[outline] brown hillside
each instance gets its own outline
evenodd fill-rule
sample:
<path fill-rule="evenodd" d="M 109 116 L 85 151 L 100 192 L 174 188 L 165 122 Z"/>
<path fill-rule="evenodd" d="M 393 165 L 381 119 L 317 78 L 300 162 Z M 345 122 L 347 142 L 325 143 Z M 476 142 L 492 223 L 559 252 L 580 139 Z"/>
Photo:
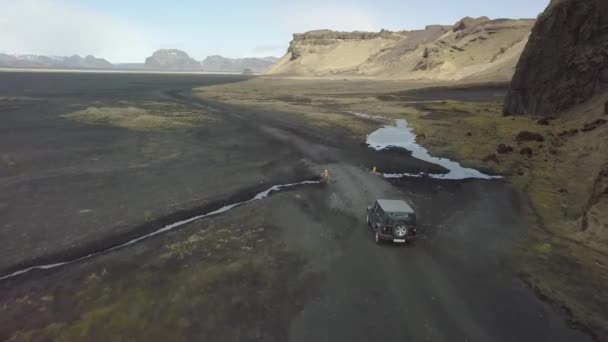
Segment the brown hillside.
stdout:
<path fill-rule="evenodd" d="M 384 30 L 380 32 L 339 32 L 324 30 L 295 35 L 287 53 L 281 60 L 267 71 L 267 75 L 287 75 L 320 76 L 343 75 L 366 77 L 410 79 L 428 79 L 451 80 L 467 78 L 477 78 L 506 80 L 511 77 L 518 59 L 525 45 L 534 20 L 515 20 L 503 19 L 491 20 L 485 17 L 475 19 L 466 17 L 452 26 L 431 25 L 422 30 L 392 32 Z"/>

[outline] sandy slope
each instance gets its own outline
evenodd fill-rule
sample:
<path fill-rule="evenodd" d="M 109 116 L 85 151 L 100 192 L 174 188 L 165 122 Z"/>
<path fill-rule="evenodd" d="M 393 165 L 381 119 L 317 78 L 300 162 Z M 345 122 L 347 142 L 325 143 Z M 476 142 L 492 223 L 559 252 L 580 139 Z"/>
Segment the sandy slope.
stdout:
<path fill-rule="evenodd" d="M 267 71 L 267 75 L 301 75 L 328 76 L 332 75 L 361 76 L 394 79 L 421 79 L 454 80 L 466 78 L 498 79 L 505 80 L 511 77 L 518 59 L 527 41 L 534 20 L 509 20 L 505 19 L 491 20 L 484 18 L 466 18 L 452 26 L 428 26 L 423 30 L 394 32 L 382 31 L 378 33 L 315 31 L 295 35 L 288 52 L 281 60 Z"/>

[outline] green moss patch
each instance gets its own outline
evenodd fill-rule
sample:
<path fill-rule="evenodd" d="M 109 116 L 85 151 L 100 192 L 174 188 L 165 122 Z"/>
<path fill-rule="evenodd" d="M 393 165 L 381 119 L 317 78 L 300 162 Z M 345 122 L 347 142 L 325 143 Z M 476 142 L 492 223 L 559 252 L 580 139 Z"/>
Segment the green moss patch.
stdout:
<path fill-rule="evenodd" d="M 107 267 L 91 272 L 75 284 L 65 284 L 38 299 L 26 298 L 5 310 L 0 318 L 0 325 L 8 329 L 12 317 L 20 317 L 27 312 L 35 317 L 40 316 L 36 308 L 44 302 L 50 315 L 37 318 L 45 322 L 36 327 L 24 326 L 12 335 L 12 340 L 97 341 L 131 341 L 136 340 L 159 341 L 194 340 L 215 341 L 266 340 L 282 341 L 287 339 L 286 328 L 295 314 L 300 311 L 315 288 L 316 275 L 306 273 L 304 260 L 271 238 L 275 229 L 265 225 L 262 217 L 254 217 L 243 224 L 220 220 L 195 223 L 190 234 L 181 234 L 156 248 L 152 246 L 121 251 L 122 255 L 113 263 L 104 263 Z M 62 305 L 53 305 L 66 285 L 73 291 L 70 302 Z M 121 260 L 136 260 L 142 264 L 135 267 L 126 265 Z M 56 321 L 66 311 L 73 313 L 64 320 Z"/>
<path fill-rule="evenodd" d="M 85 109 L 72 112 L 63 115 L 63 117 L 90 124 L 105 125 L 109 125 L 134 130 L 168 130 L 192 127 L 200 124 L 205 121 L 205 117 L 199 113 L 178 110 L 166 108 L 152 109 L 147 109 L 129 106 L 127 107 L 88 107 Z"/>

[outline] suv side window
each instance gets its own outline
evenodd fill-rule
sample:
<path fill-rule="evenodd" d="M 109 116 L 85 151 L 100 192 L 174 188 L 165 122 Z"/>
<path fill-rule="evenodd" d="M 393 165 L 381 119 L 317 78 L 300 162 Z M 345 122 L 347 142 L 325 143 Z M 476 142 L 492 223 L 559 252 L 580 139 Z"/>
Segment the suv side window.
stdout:
<path fill-rule="evenodd" d="M 378 205 L 376 212 L 376 219 L 378 223 L 384 223 L 384 218 L 385 216 L 383 211 Z"/>

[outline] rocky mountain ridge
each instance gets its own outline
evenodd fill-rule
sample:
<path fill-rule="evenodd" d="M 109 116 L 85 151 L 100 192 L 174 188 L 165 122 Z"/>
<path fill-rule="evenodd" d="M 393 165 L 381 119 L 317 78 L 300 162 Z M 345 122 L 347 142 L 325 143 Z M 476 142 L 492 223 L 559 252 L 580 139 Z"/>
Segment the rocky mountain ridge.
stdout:
<path fill-rule="evenodd" d="M 491 20 L 487 17 L 473 18 L 466 17 L 453 25 L 430 25 L 421 30 L 395 32 L 384 30 L 377 32 L 339 32 L 327 30 L 320 30 L 294 35 L 287 52 L 280 61 L 265 72 L 269 75 L 297 75 L 320 76 L 343 75 L 367 77 L 413 79 L 461 79 L 467 77 L 510 79 L 520 54 L 527 41 L 528 36 L 534 23 L 533 19 L 501 19 Z"/>
<path fill-rule="evenodd" d="M 200 63 L 189 56 L 186 52 L 176 49 L 161 49 L 154 52 L 150 57 L 146 58 L 145 67 L 149 69 L 182 71 L 191 70 L 200 70 Z"/>
<path fill-rule="evenodd" d="M 144 66 L 146 69 L 159 70 L 190 71 L 219 72 L 254 73 L 258 73 L 264 71 L 279 59 L 274 57 L 250 58 L 244 58 L 238 59 L 228 58 L 218 55 L 209 56 L 200 62 L 190 57 L 186 52 L 175 49 L 162 49 L 157 51 L 151 56 L 147 58 Z"/>
<path fill-rule="evenodd" d="M 84 57 L 78 55 L 68 56 L 21 55 L 0 53 L 0 67 L 7 68 L 29 68 L 52 69 L 85 69 L 108 70 L 145 70 L 168 71 L 194 71 L 211 72 L 258 73 L 263 71 L 276 62 L 279 58 L 273 57 L 251 58 L 242 58 L 238 59 L 228 58 L 217 55 L 210 56 L 200 62 L 189 56 L 186 52 L 175 49 L 162 49 L 155 52 L 142 63 L 123 63 L 113 64 L 102 58 L 97 58 L 91 55 Z"/>
<path fill-rule="evenodd" d="M 91 55 L 86 56 L 84 58 L 78 55 L 74 55 L 69 57 L 59 56 L 27 55 L 20 55 L 4 54 L 0 53 L 0 67 L 40 68 L 56 68 L 79 69 L 98 69 L 113 68 L 112 64 L 103 58 L 97 58 Z"/>

